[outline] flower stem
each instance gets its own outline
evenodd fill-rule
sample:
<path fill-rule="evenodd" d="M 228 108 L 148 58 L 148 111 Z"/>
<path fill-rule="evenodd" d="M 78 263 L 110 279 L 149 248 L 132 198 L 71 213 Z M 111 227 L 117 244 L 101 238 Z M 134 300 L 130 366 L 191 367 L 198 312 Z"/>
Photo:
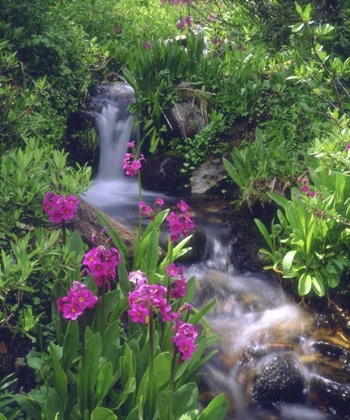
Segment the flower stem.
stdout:
<path fill-rule="evenodd" d="M 101 312 L 101 336 L 103 340 L 103 338 L 104 332 L 106 328 L 105 308 L 106 287 L 106 281 L 107 281 L 104 276 L 102 283 L 102 292 L 101 307 L 102 305 Z"/>
<path fill-rule="evenodd" d="M 62 225 L 63 241 L 63 245 L 67 244 L 66 243 L 66 226 L 64 218 L 62 221 Z"/>
<path fill-rule="evenodd" d="M 138 171 L 138 180 L 139 204 L 142 200 L 142 193 L 141 176 L 140 171 Z M 139 217 L 138 232 L 138 236 L 141 241 L 142 233 L 141 235 L 142 227 L 142 218 L 140 214 Z"/>
<path fill-rule="evenodd" d="M 88 403 L 87 388 L 86 361 L 86 351 L 85 330 L 85 325 L 84 314 L 82 314 L 80 318 L 81 322 L 81 350 L 82 372 L 82 377 L 83 399 L 83 403 L 82 416 L 83 416 L 86 409 L 88 409 Z"/>
<path fill-rule="evenodd" d="M 150 314 L 149 325 L 149 418 L 153 418 L 153 360 L 154 344 L 153 340 L 154 330 L 153 314 L 152 310 Z"/>
<path fill-rule="evenodd" d="M 172 356 L 172 360 L 170 377 L 169 388 L 169 396 L 168 415 L 168 420 L 172 420 L 173 416 L 172 414 L 173 410 L 173 403 L 174 385 L 175 371 L 176 355 L 175 346 L 173 349 Z"/>

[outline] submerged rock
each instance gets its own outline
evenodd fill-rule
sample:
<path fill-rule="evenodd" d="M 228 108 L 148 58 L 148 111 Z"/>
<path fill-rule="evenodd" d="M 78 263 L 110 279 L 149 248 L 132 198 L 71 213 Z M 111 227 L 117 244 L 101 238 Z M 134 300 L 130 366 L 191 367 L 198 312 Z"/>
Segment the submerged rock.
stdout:
<path fill-rule="evenodd" d="M 301 402 L 304 398 L 304 392 L 305 380 L 302 371 L 302 367 L 292 353 L 286 353 L 284 354 L 280 354 L 272 358 L 265 364 L 263 366 L 256 376 L 253 383 L 251 391 L 251 395 L 254 400 L 264 405 L 270 405 L 274 403 L 285 402 Z"/>

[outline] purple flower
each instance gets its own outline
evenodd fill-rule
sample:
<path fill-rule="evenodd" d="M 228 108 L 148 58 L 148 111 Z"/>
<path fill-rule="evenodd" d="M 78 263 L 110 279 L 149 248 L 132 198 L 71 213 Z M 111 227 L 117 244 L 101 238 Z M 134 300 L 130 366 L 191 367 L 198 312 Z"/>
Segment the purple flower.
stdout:
<path fill-rule="evenodd" d="M 117 35 L 120 34 L 121 34 L 121 29 L 118 27 L 116 27 L 114 31 L 116 35 L 117 33 Z"/>
<path fill-rule="evenodd" d="M 66 197 L 59 195 L 55 195 L 52 191 L 48 191 L 43 200 L 42 204 L 44 212 L 48 215 L 51 222 L 58 223 L 68 220 L 75 218 L 75 213 L 79 200 L 71 194 Z"/>
<path fill-rule="evenodd" d="M 120 252 L 115 248 L 111 246 L 109 250 L 102 245 L 100 246 L 93 248 L 86 253 L 83 260 L 83 264 L 87 266 L 89 272 L 94 278 L 95 284 L 98 286 L 106 285 L 108 289 L 110 285 L 108 281 L 116 276 L 116 267 L 121 261 Z"/>
<path fill-rule="evenodd" d="M 144 40 L 143 45 L 147 50 L 151 50 L 152 46 L 151 44 L 145 41 Z"/>
<path fill-rule="evenodd" d="M 184 362 L 185 359 L 190 360 L 191 357 L 196 348 L 195 340 L 198 335 L 194 325 L 186 323 L 178 319 L 173 328 L 175 334 L 172 340 L 177 349 L 181 354 L 179 361 L 180 364 Z"/>
<path fill-rule="evenodd" d="M 345 151 L 348 151 L 350 148 L 350 143 L 348 143 L 345 149 Z"/>
<path fill-rule="evenodd" d="M 78 316 L 82 314 L 86 308 L 92 308 L 98 301 L 97 296 L 93 295 L 92 291 L 86 289 L 86 285 L 76 281 L 74 281 L 72 286 L 69 291 L 67 296 L 62 297 L 57 300 L 57 305 L 58 309 L 62 312 L 65 319 L 76 320 Z"/>
<path fill-rule="evenodd" d="M 139 171 L 141 167 L 141 160 L 146 161 L 143 155 L 141 153 L 141 157 L 138 159 L 136 159 L 133 153 L 126 153 L 123 159 L 122 163 L 123 167 L 125 170 L 126 175 L 132 177 L 136 175 Z"/>
<path fill-rule="evenodd" d="M 177 205 L 182 213 L 178 214 L 171 212 L 166 218 L 169 224 L 171 236 L 169 241 L 176 242 L 181 238 L 186 237 L 190 231 L 194 229 L 194 224 L 191 218 L 189 213 L 187 212 L 188 206 L 182 199 Z"/>
<path fill-rule="evenodd" d="M 242 44 L 240 44 L 237 46 L 237 50 L 241 51 L 246 50 L 245 46 L 244 48 Z"/>
<path fill-rule="evenodd" d="M 138 272 L 137 277 L 141 277 L 141 279 L 137 281 L 135 290 L 129 293 L 128 301 L 131 308 L 127 311 L 133 322 L 136 322 L 144 324 L 148 324 L 149 318 L 156 309 L 163 317 L 170 312 L 171 308 L 166 299 L 167 290 L 164 286 L 156 284 L 149 285 L 147 279 L 142 272 Z M 130 273 L 129 278 L 135 278 L 135 273 Z"/>

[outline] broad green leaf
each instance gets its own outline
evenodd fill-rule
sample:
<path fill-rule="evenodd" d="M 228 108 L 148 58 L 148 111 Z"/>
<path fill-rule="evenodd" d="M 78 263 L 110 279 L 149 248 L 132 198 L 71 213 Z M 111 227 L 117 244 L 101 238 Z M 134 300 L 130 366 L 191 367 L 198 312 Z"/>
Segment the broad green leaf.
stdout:
<path fill-rule="evenodd" d="M 304 272 L 300 277 L 299 279 L 298 288 L 298 292 L 300 296 L 306 295 L 310 292 L 312 285 L 312 279 L 310 275 L 308 273 Z"/>
<path fill-rule="evenodd" d="M 67 397 L 67 377 L 59 362 L 58 354 L 57 353 L 57 349 L 50 342 L 50 355 L 51 355 L 53 371 L 55 388 L 62 404 L 63 405 L 64 405 Z"/>
<path fill-rule="evenodd" d="M 338 286 L 340 282 L 340 277 L 336 275 L 328 275 L 327 278 L 327 280 L 329 287 L 334 288 Z"/>
<path fill-rule="evenodd" d="M 102 407 L 99 407 L 95 409 L 94 410 L 91 414 L 91 420 L 118 420 L 118 417 L 110 410 L 106 408 Z"/>
<path fill-rule="evenodd" d="M 312 278 L 312 285 L 314 290 L 317 295 L 321 297 L 325 295 L 325 290 L 322 277 L 319 273 L 315 273 L 313 277 Z"/>
<path fill-rule="evenodd" d="M 289 251 L 284 257 L 282 261 L 282 268 L 283 274 L 284 274 L 288 275 L 291 269 L 293 262 L 295 256 L 297 252 L 297 250 L 291 250 L 293 251 Z"/>
<path fill-rule="evenodd" d="M 18 394 L 15 395 L 15 400 L 26 414 L 28 414 L 29 418 L 35 420 L 42 420 L 41 412 L 41 408 L 39 404 L 36 402 L 30 399 L 29 397 Z"/>
<path fill-rule="evenodd" d="M 198 387 L 196 383 L 187 383 L 181 387 L 174 393 L 173 398 L 173 412 L 175 419 L 176 419 L 187 412 L 196 408 L 197 401 L 199 396 Z"/>
<path fill-rule="evenodd" d="M 62 369 L 66 372 L 70 369 L 74 359 L 76 358 L 76 356 L 79 344 L 79 329 L 77 321 L 70 321 L 68 325 L 64 340 L 63 346 L 62 357 Z"/>
<path fill-rule="evenodd" d="M 102 366 L 98 373 L 97 381 L 96 386 L 96 392 L 95 396 L 96 400 L 96 406 L 98 406 L 102 404 L 104 398 L 107 394 L 110 388 L 113 375 L 113 367 L 111 362 L 108 362 Z"/>

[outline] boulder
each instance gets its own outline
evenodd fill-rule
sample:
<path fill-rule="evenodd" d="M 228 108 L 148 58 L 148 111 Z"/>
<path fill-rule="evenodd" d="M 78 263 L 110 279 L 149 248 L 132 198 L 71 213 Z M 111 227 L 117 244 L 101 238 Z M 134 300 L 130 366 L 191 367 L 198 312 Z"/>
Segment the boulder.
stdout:
<path fill-rule="evenodd" d="M 270 405 L 275 403 L 286 402 L 295 403 L 303 401 L 305 381 L 301 365 L 293 355 L 294 354 L 288 352 L 283 354 L 279 354 L 268 360 L 262 366 L 254 379 L 251 391 L 251 395 L 254 400 L 264 405 Z"/>
<path fill-rule="evenodd" d="M 183 165 L 184 159 L 176 157 L 170 157 L 165 156 L 161 157 L 156 157 L 149 160 L 147 165 L 142 168 L 142 185 L 144 189 L 163 193 L 169 195 L 179 195 L 186 194 L 188 188 L 185 186 L 188 182 L 188 177 L 181 172 Z"/>
<path fill-rule="evenodd" d="M 220 158 L 210 158 L 196 169 L 193 171 L 191 179 L 191 190 L 192 194 L 203 194 L 207 192 L 214 187 L 216 187 L 218 183 L 227 177 L 227 172 Z"/>
<path fill-rule="evenodd" d="M 193 101 L 186 101 L 188 102 L 176 103 L 170 111 L 169 116 L 169 120 L 171 124 L 173 130 L 172 137 L 179 137 L 183 139 L 189 137 L 193 137 L 201 131 L 203 127 L 207 125 L 208 123 L 205 112 Z M 185 89 L 185 86 L 180 86 L 180 88 Z"/>

